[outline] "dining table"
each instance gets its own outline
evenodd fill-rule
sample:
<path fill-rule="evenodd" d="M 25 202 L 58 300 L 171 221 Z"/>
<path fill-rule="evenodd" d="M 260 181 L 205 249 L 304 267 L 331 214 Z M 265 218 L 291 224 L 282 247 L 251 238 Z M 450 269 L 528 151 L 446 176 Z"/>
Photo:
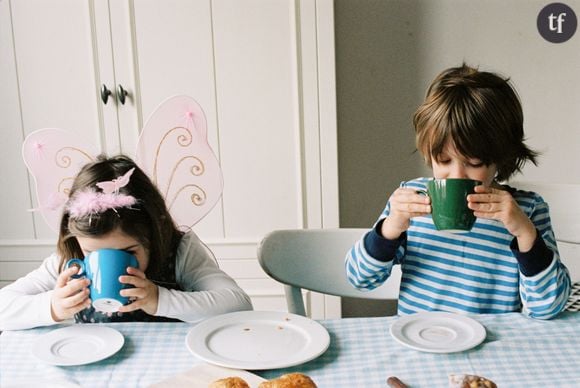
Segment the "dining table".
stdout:
<path fill-rule="evenodd" d="M 551 320 L 537 320 L 520 313 L 467 315 L 485 327 L 485 339 L 478 346 L 462 351 L 434 353 L 414 349 L 394 339 L 389 330 L 401 317 L 397 316 L 330 319 L 317 321 L 328 331 L 330 342 L 328 348 L 318 357 L 297 365 L 274 369 L 250 371 L 266 379 L 272 379 L 289 372 L 298 372 L 308 375 L 320 387 L 387 387 L 387 378 L 395 375 L 409 387 L 449 387 L 449 374 L 471 374 L 485 377 L 495 382 L 498 387 L 580 387 L 580 314 L 576 312 L 564 312 Z M 148 387 L 172 378 L 206 362 L 192 353 L 186 345 L 186 336 L 196 324 L 176 322 L 153 323 L 133 322 L 129 323 L 95 324 L 114 328 L 124 336 L 124 342 L 119 351 L 105 359 L 85 365 L 59 366 L 47 364 L 33 354 L 40 337 L 64 325 L 4 332 L 0 334 L 0 387 L 73 387 Z"/>

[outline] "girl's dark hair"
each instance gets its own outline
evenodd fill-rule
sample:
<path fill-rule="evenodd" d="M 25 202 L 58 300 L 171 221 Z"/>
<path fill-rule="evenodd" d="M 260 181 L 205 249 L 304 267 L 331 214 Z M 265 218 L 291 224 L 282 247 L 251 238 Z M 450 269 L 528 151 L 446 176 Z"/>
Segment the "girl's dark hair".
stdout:
<path fill-rule="evenodd" d="M 96 214 L 91 214 L 77 218 L 71 218 L 66 209 L 61 220 L 57 251 L 61 260 L 59 268 L 68 260 L 75 257 L 80 258 L 85 257 L 75 236 L 94 237 L 99 237 L 118 229 L 140 242 L 149 253 L 150 261 L 146 272 L 149 277 L 158 273 L 174 255 L 183 233 L 179 231 L 167 209 L 164 199 L 155 185 L 143 171 L 129 157 L 122 155 L 109 158 L 103 155 L 99 155 L 94 162 L 89 163 L 82 168 L 75 178 L 71 188 L 69 197 L 73 198 L 75 192 L 88 188 L 100 191 L 95 183 L 117 179 L 132 168 L 135 168 L 128 184 L 120 189 L 120 193 L 133 196 L 137 199 L 137 204 L 130 207 L 112 209 Z"/>
<path fill-rule="evenodd" d="M 521 170 L 528 160 L 535 164 L 538 153 L 527 147 L 524 143 L 523 116 L 521 104 L 517 94 L 510 84 L 509 80 L 489 72 L 482 72 L 463 63 L 463 66 L 448 69 L 439 74 L 429 87 L 425 101 L 416 111 L 413 118 L 416 134 L 416 146 L 430 166 L 432 159 L 438 160 L 445 146 L 449 141 L 462 156 L 481 160 L 486 165 L 496 164 L 498 171 L 496 179 L 500 181 L 506 180 L 516 172 Z"/>

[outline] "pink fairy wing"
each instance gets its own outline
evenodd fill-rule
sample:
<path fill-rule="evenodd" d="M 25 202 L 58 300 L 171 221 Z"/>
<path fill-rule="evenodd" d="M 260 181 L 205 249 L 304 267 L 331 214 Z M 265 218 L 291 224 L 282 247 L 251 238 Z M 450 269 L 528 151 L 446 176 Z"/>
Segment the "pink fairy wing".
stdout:
<path fill-rule="evenodd" d="M 25 163 L 30 173 L 34 178 L 39 206 L 33 210 L 40 211 L 44 219 L 53 230 L 58 231 L 62 214 L 62 208 L 68 198 L 73 179 L 83 165 L 92 160 L 97 153 L 94 148 L 81 138 L 73 133 L 55 128 L 48 128 L 38 130 L 28 135 L 23 144 L 22 152 Z"/>
<path fill-rule="evenodd" d="M 192 97 L 180 95 L 172 97 L 164 101 L 149 118 L 143 128 L 137 147 L 137 162 L 149 175 L 161 192 L 174 219 L 182 229 L 190 228 L 210 212 L 221 196 L 223 189 L 223 181 L 221 169 L 218 160 L 210 146 L 207 139 L 207 124 L 206 117 L 200 105 Z"/>

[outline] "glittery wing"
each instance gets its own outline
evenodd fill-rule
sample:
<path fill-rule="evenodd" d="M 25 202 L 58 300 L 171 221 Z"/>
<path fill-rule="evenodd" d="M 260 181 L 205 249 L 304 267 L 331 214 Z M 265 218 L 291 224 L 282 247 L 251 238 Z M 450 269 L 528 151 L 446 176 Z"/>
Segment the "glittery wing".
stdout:
<path fill-rule="evenodd" d="M 79 136 L 61 129 L 53 128 L 47 128 L 38 130 L 28 135 L 23 144 L 22 152 L 25 163 L 29 171 L 34 178 L 38 203 L 38 207 L 32 210 L 40 211 L 45 221 L 53 230 L 58 231 L 64 204 L 68 198 L 71 185 L 74 178 L 83 165 L 93 160 L 97 153 L 93 146 L 89 144 Z"/>
<path fill-rule="evenodd" d="M 206 117 L 200 105 L 192 97 L 180 95 L 169 98 L 160 105 L 149 118 L 143 128 L 137 147 L 136 161 L 149 175 L 161 192 L 173 217 L 181 229 L 187 230 L 208 214 L 218 201 L 223 191 L 223 179 L 219 163 L 207 140 L 207 124 Z"/>

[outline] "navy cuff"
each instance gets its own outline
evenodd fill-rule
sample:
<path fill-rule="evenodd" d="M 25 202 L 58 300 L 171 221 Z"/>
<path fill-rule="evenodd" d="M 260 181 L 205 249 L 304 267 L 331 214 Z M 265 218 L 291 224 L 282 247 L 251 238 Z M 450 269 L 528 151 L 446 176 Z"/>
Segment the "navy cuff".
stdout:
<path fill-rule="evenodd" d="M 551 264 L 553 258 L 554 252 L 549 249 L 541 236 L 539 231 L 537 231 L 536 239 L 531 249 L 527 252 L 520 252 L 516 237 L 513 239 L 510 245 L 510 248 L 515 256 L 519 264 L 520 270 L 526 277 L 534 276 L 543 271 Z"/>
<path fill-rule="evenodd" d="M 375 227 L 366 234 L 364 238 L 364 246 L 367 252 L 375 259 L 385 262 L 393 260 L 398 249 L 406 240 L 407 236 L 406 232 L 402 233 L 398 239 L 394 240 L 385 239 L 380 232 L 384 219 L 382 219 L 377 223 Z"/>

